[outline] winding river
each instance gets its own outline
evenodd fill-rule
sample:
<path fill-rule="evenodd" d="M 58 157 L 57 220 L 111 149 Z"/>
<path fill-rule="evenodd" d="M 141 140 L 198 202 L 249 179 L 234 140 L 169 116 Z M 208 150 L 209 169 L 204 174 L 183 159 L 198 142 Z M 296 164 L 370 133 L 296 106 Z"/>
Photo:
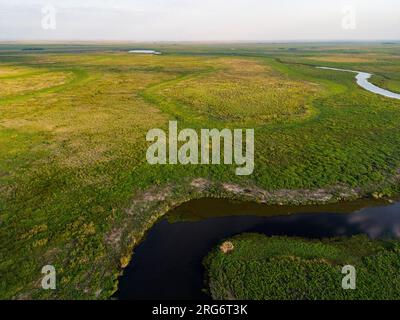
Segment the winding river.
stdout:
<path fill-rule="evenodd" d="M 316 67 L 319 69 L 331 70 L 355 73 L 357 74 L 356 76 L 357 84 L 361 87 L 373 93 L 390 98 L 396 99 L 400 99 L 400 94 L 395 93 L 385 89 L 379 87 L 367 81 L 371 78 L 372 74 L 364 72 L 342 69 L 327 67 Z"/>
<path fill-rule="evenodd" d="M 149 300 L 154 299 L 168 300 L 177 299 L 209 299 L 203 290 L 206 286 L 204 279 L 205 271 L 201 261 L 213 248 L 224 239 L 242 233 L 255 232 L 270 235 L 298 236 L 308 238 L 319 238 L 365 234 L 372 238 L 400 238 L 400 202 L 389 205 L 369 200 L 360 200 L 355 202 L 335 205 L 302 207 L 274 207 L 252 203 L 233 202 L 228 200 L 202 199 L 190 201 L 171 211 L 150 229 L 145 239 L 134 251 L 134 257 L 120 278 L 119 289 L 115 298 L 122 299 Z"/>

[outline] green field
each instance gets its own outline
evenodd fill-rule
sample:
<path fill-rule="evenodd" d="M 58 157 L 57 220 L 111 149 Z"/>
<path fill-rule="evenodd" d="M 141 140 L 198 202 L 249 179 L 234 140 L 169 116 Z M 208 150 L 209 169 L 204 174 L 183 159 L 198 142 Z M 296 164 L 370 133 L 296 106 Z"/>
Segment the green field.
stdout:
<path fill-rule="evenodd" d="M 218 249 L 213 250 L 205 260 L 211 297 L 217 300 L 351 300 L 398 300 L 400 296 L 400 279 L 398 272 L 400 265 L 400 247 L 398 241 L 371 240 L 363 236 L 322 240 L 307 240 L 298 238 L 278 237 L 268 237 L 257 234 L 244 234 L 229 240 L 235 246 L 231 252 L 225 254 Z M 342 280 L 346 274 L 342 274 L 342 268 L 348 265 L 354 266 L 356 271 L 355 284 L 357 288 L 342 290 Z"/>
<path fill-rule="evenodd" d="M 400 44 L 361 44 L 293 44 L 289 45 L 245 44 L 205 45 L 161 44 L 145 45 L 163 52 L 160 56 L 128 54 L 127 50 L 142 47 L 123 45 L 0 45 L 0 243 L 0 298 L 41 298 L 108 299 L 116 289 L 118 276 L 129 261 L 132 249 L 142 238 L 146 230 L 172 206 L 186 200 L 206 196 L 254 200 L 272 204 L 298 204 L 334 202 L 367 196 L 394 197 L 400 192 L 400 101 L 385 98 L 363 90 L 355 82 L 352 74 L 316 69 L 315 65 L 359 70 L 374 73 L 372 82 L 400 93 Z M 178 120 L 179 128 L 255 128 L 255 171 L 250 177 L 235 176 L 235 166 L 185 166 L 181 165 L 151 166 L 146 163 L 146 132 L 153 128 L 167 128 L 169 120 Z M 41 269 L 46 263 L 57 267 L 58 287 L 55 291 L 40 290 Z"/>

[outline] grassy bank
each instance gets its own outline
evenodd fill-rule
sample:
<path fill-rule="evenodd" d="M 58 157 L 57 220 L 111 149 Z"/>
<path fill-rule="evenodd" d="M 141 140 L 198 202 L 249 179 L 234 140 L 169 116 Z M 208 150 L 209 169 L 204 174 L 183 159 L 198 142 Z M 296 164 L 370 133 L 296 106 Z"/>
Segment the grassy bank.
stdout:
<path fill-rule="evenodd" d="M 218 248 L 214 249 L 205 260 L 210 292 L 214 299 L 263 300 L 292 300 L 379 299 L 400 299 L 400 279 L 398 272 L 400 265 L 400 246 L 398 241 L 391 241 L 371 240 L 366 237 L 362 236 L 324 240 L 307 240 L 298 238 L 276 237 L 268 237 L 257 234 L 244 234 L 228 240 L 233 244 L 233 250 L 225 254 Z M 356 270 L 356 289 L 343 290 L 342 285 L 342 268 L 347 265 L 353 265 Z"/>
<path fill-rule="evenodd" d="M 77 47 L 49 46 L 38 52 L 23 51 L 23 46 L 0 46 L 0 96 L 0 252 L 0 298 L 108 298 L 116 288 L 119 273 L 129 260 L 132 248 L 156 219 L 172 206 L 188 199 L 204 196 L 225 197 L 279 204 L 295 204 L 333 202 L 367 196 L 375 192 L 388 197 L 399 192 L 400 144 L 400 102 L 384 98 L 365 91 L 357 86 L 352 75 L 315 69 L 313 65 L 325 65 L 376 72 L 397 73 L 400 67 L 400 61 L 394 58 L 399 47 L 362 47 L 256 46 L 238 46 L 234 52 L 225 46 L 160 46 L 165 55 L 156 56 L 126 54 L 124 47 Z M 153 128 L 167 128 L 168 120 L 179 120 L 179 128 L 255 127 L 255 171 L 251 177 L 237 177 L 234 166 L 151 166 L 146 163 L 146 132 Z M 52 264 L 57 268 L 58 286 L 56 291 L 45 291 L 40 289 L 41 269 L 44 264 Z"/>

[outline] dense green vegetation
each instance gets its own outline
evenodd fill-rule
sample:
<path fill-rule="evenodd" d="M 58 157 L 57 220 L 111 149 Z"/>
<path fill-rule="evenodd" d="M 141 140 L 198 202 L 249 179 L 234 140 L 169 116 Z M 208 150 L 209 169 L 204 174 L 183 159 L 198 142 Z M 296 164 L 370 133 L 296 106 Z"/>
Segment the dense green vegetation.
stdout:
<path fill-rule="evenodd" d="M 205 196 L 222 196 L 291 204 L 332 202 L 364 196 L 376 192 L 388 197 L 399 193 L 398 174 L 400 166 L 400 102 L 377 96 L 358 87 L 351 74 L 315 69 L 316 65 L 358 69 L 397 81 L 400 68 L 399 45 L 254 45 L 161 45 L 156 47 L 165 54 L 158 56 L 129 54 L 124 51 L 136 47 L 125 45 L 28 46 L 44 50 L 29 50 L 23 45 L 0 45 L 0 253 L 0 298 L 108 298 L 116 288 L 118 273 L 129 260 L 132 248 L 156 219 L 172 205 L 191 198 Z M 179 119 L 179 128 L 255 127 L 255 171 L 251 177 L 237 177 L 233 166 L 148 166 L 145 156 L 148 145 L 145 139 L 148 130 L 159 127 L 166 128 L 170 119 Z M 57 268 L 58 288 L 55 292 L 40 290 L 41 267 L 52 263 Z"/>
<path fill-rule="evenodd" d="M 229 239 L 235 248 L 227 254 L 216 248 L 205 260 L 209 282 L 210 293 L 214 299 L 267 300 L 287 300 L 378 299 L 400 299 L 400 277 L 398 273 L 400 266 L 400 246 L 398 241 L 371 240 L 364 236 L 323 240 L 307 240 L 298 238 L 276 237 L 268 237 L 257 234 L 245 234 Z M 342 268 L 347 265 L 353 265 L 356 270 L 356 289 L 342 289 L 342 279 L 347 274 L 342 274 Z"/>

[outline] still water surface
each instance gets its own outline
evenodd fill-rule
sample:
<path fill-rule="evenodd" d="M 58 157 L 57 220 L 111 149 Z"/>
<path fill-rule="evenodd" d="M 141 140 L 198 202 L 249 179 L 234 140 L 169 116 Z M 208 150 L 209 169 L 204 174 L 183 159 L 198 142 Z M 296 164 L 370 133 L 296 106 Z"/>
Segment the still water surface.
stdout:
<path fill-rule="evenodd" d="M 160 55 L 163 53 L 153 50 L 132 50 L 128 51 L 129 53 L 142 54 L 149 54 Z"/>

